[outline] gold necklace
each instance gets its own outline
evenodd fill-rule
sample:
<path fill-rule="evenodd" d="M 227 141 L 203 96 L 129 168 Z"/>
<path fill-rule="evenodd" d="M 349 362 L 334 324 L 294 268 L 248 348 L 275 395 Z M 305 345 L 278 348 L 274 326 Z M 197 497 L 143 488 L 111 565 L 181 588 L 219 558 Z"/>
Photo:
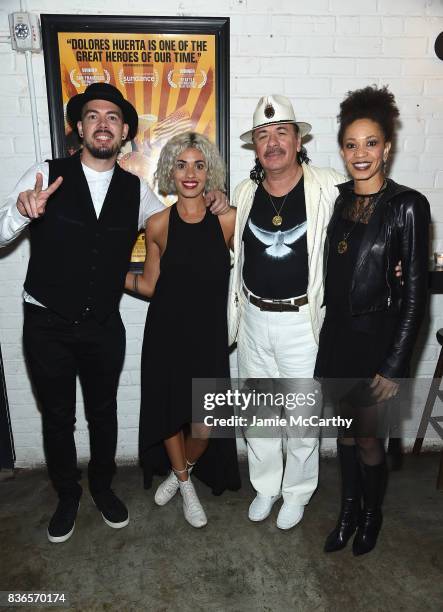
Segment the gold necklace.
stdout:
<path fill-rule="evenodd" d="M 371 194 L 364 195 L 362 199 L 368 198 L 368 204 L 365 206 L 362 205 L 361 211 L 355 219 L 354 224 L 349 231 L 344 233 L 343 238 L 338 244 L 337 250 L 339 254 L 343 254 L 347 252 L 348 248 L 348 239 L 352 232 L 360 221 L 367 215 L 370 218 L 375 207 L 386 188 L 387 184 L 387 180 L 384 180 L 383 184 L 378 192 Z M 358 197 L 358 193 L 354 195 Z"/>
<path fill-rule="evenodd" d="M 297 181 L 292 189 L 286 194 L 282 203 L 278 211 L 271 196 L 271 195 L 265 188 L 265 190 L 273 207 L 276 214 L 272 219 L 272 224 L 277 227 L 281 225 L 282 223 L 282 218 L 281 214 L 280 214 L 285 204 L 286 200 L 288 196 L 293 190 L 298 183 L 298 180 Z M 298 175 L 298 173 L 296 178 L 298 179 Z"/>
<path fill-rule="evenodd" d="M 271 195 L 265 188 L 265 190 L 273 207 L 276 214 L 272 217 L 272 224 L 275 226 L 281 226 L 283 220 L 281 214 L 280 214 L 290 193 L 294 190 L 299 181 L 300 175 L 302 175 L 303 171 L 301 166 L 299 166 L 296 177 L 296 181 L 294 185 L 290 190 L 285 196 L 283 201 L 279 209 L 277 210 Z M 281 197 L 283 196 L 278 196 Z"/>
<path fill-rule="evenodd" d="M 273 207 L 276 213 L 276 214 L 272 219 L 272 224 L 275 226 L 280 226 L 282 223 L 282 217 L 280 214 L 282 210 L 288 196 L 290 192 L 288 192 L 285 196 L 282 204 L 278 211 L 274 203 L 270 194 L 268 192 L 268 196 Z"/>

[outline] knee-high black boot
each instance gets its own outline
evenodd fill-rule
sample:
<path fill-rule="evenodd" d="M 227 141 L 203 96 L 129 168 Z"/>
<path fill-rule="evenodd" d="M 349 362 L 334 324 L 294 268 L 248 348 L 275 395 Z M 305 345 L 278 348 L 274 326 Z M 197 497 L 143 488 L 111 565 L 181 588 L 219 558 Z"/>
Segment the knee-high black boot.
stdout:
<path fill-rule="evenodd" d="M 344 548 L 356 529 L 359 521 L 361 509 L 360 499 L 361 497 L 360 474 L 360 466 L 356 447 L 344 445 L 337 443 L 337 451 L 340 467 L 342 484 L 341 487 L 342 492 L 341 509 L 337 524 L 333 531 L 328 535 L 324 547 L 324 552 L 332 552 L 340 550 Z"/>
<path fill-rule="evenodd" d="M 362 464 L 363 511 L 362 511 L 356 535 L 353 542 L 353 552 L 356 556 L 365 554 L 369 552 L 376 546 L 377 539 L 382 523 L 382 513 L 381 509 L 386 483 L 387 468 L 385 460 L 381 464 L 373 466 Z"/>

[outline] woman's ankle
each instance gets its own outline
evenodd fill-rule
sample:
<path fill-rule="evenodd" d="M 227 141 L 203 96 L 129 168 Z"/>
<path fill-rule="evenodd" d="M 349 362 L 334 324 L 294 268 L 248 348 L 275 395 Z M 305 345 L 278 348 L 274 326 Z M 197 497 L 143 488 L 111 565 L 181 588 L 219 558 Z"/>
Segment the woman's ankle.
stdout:
<path fill-rule="evenodd" d="M 186 460 L 186 468 L 189 474 L 191 473 L 196 464 L 196 461 L 192 462 L 187 459 Z"/>
<path fill-rule="evenodd" d="M 180 470 L 176 469 L 177 468 L 172 467 L 172 470 L 176 476 L 177 479 L 182 482 L 187 481 L 189 478 L 188 468 L 186 466 L 184 469 Z"/>

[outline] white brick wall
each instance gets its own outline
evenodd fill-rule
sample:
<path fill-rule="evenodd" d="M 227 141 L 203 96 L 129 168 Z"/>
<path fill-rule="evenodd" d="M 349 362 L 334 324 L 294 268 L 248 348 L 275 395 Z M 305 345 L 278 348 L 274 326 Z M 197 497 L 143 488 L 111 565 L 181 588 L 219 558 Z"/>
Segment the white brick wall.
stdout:
<path fill-rule="evenodd" d="M 264 93 L 285 93 L 292 98 L 298 117 L 313 123 L 313 138 L 307 145 L 313 163 L 343 168 L 336 146 L 336 118 L 339 102 L 348 90 L 371 83 L 390 84 L 402 111 L 402 125 L 398 140 L 398 153 L 390 169 L 393 178 L 423 191 L 431 201 L 434 222 L 433 231 L 434 249 L 443 250 L 443 156 L 441 152 L 443 137 L 443 63 L 434 56 L 433 47 L 436 36 L 443 30 L 443 1 L 437 0 L 312 0 L 163 0 L 160 4 L 143 0 L 128 0 L 123 4 L 116 0 L 24 0 L 23 7 L 32 12 L 58 13 L 190 15 L 231 16 L 231 186 L 247 176 L 253 155 L 241 146 L 237 135 L 249 127 L 257 98 Z M 22 310 L 20 294 L 30 247 L 24 237 L 14 247 L 0 250 L 0 338 L 4 359 L 11 412 L 19 466 L 30 465 L 42 461 L 41 425 L 23 359 L 21 339 Z M 24 57 L 12 53 L 9 42 L 0 43 L 0 166 L 2 170 L 0 202 L 33 160 L 32 128 Z M 119 457 L 136 457 L 139 396 L 139 357 L 146 307 L 143 303 L 124 295 L 121 308 L 128 335 L 128 348 L 119 391 Z M 443 325 L 443 296 L 431 296 L 429 318 L 422 333 L 418 375 L 429 375 L 433 372 L 437 350 L 434 331 Z M 50 147 L 43 56 L 33 56 L 43 155 L 50 157 Z M 88 457 L 87 433 L 79 394 L 77 438 L 80 458 Z M 8 35 L 8 13 L 20 10 L 19 0 L 2 0 L 0 7 L 0 37 Z"/>

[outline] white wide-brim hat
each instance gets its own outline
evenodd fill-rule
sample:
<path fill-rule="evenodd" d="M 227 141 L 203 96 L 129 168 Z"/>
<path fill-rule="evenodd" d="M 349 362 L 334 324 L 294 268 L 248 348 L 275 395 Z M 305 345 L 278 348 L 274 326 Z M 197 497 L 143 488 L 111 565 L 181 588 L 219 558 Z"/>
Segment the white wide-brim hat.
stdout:
<path fill-rule="evenodd" d="M 312 127 L 309 123 L 296 121 L 295 115 L 293 107 L 289 99 L 284 96 L 275 94 L 261 97 L 258 103 L 253 116 L 253 125 L 252 129 L 240 135 L 240 139 L 247 143 L 253 143 L 252 135 L 254 130 L 265 126 L 283 123 L 292 123 L 298 126 L 301 137 L 305 136 L 311 131 Z"/>

